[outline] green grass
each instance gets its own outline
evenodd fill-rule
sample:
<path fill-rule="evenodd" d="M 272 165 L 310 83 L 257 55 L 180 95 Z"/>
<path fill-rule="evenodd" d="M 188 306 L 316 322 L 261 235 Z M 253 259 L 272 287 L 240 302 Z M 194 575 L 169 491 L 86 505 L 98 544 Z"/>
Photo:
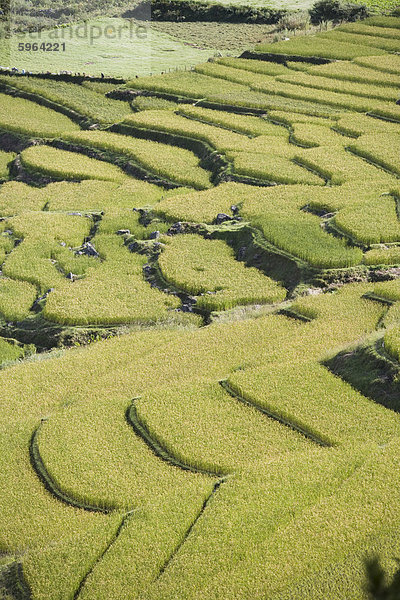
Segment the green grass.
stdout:
<path fill-rule="evenodd" d="M 18 345 L 8 341 L 5 339 L 0 337 L 0 366 L 2 363 L 15 361 L 23 357 L 24 353 L 23 349 Z"/>
<path fill-rule="evenodd" d="M 3 179 L 8 179 L 10 174 L 9 171 L 10 165 L 15 158 L 17 154 L 10 152 L 4 152 L 0 151 L 0 180 Z"/>
<path fill-rule="evenodd" d="M 0 129 L 13 132 L 31 137 L 53 138 L 59 136 L 62 132 L 78 130 L 78 126 L 65 116 L 42 106 L 21 98 L 15 98 L 4 94 L 0 94 Z"/>
<path fill-rule="evenodd" d="M 9 46 L 5 43 L 0 56 L 2 65 L 13 66 L 33 72 L 57 72 L 65 70 L 99 76 L 103 72 L 106 76 L 121 77 L 130 77 L 164 71 L 177 68 L 182 69 L 206 60 L 218 49 L 219 41 L 210 37 L 210 43 L 207 48 L 202 44 L 189 44 L 184 36 L 172 36 L 170 29 L 165 32 L 159 31 L 147 23 L 103 16 L 94 20 L 87 14 L 80 22 L 69 24 L 65 27 L 46 29 L 39 33 L 19 34 L 12 37 Z M 64 42 L 66 43 L 65 51 L 54 52 L 34 51 L 18 52 L 18 43 Z M 253 33 L 254 38 L 258 33 Z"/>
<path fill-rule="evenodd" d="M 33 173 L 38 173 L 62 180 L 80 180 L 91 179 L 118 182 L 122 182 L 127 176 L 116 166 L 91 158 L 81 154 L 58 149 L 44 145 L 33 146 L 25 150 L 21 153 L 21 163 L 27 170 Z"/>
<path fill-rule="evenodd" d="M 190 151 L 185 149 L 127 135 L 106 132 L 95 131 L 91 132 L 81 132 L 65 137 L 70 141 L 79 145 L 92 147 L 122 155 L 131 159 L 156 175 L 199 189 L 210 187 L 210 173 L 199 166 L 199 158 Z"/>
<path fill-rule="evenodd" d="M 283 301 L 286 294 L 284 289 L 254 268 L 246 267 L 244 263 L 235 260 L 234 252 L 221 240 L 208 240 L 196 235 L 190 234 L 176 236 L 167 244 L 159 259 L 161 271 L 166 280 L 175 286 L 197 296 L 197 306 L 208 311 L 229 309 L 241 304 L 262 304 Z"/>

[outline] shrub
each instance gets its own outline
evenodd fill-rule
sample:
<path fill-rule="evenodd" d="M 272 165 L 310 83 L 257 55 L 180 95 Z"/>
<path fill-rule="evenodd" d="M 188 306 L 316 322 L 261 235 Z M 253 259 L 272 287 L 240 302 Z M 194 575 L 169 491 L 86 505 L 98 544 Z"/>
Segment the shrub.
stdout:
<path fill-rule="evenodd" d="M 353 21 L 366 18 L 369 14 L 369 10 L 365 4 L 361 4 L 343 3 L 338 0 L 317 0 L 313 5 L 309 12 L 311 21 L 315 26 L 323 21 L 331 21 L 335 22 L 346 21 Z"/>

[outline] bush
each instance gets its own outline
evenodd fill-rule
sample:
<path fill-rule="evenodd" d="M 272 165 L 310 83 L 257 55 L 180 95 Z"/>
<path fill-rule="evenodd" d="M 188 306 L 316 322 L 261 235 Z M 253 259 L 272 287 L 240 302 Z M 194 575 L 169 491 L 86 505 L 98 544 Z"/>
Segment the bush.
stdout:
<path fill-rule="evenodd" d="M 369 16 L 369 11 L 366 5 L 362 4 L 360 5 L 349 3 L 342 4 L 339 0 L 317 0 L 313 5 L 309 12 L 311 21 L 314 25 L 319 24 L 323 21 L 331 21 L 335 22 L 346 21 L 355 21 L 359 19 L 363 19 Z"/>

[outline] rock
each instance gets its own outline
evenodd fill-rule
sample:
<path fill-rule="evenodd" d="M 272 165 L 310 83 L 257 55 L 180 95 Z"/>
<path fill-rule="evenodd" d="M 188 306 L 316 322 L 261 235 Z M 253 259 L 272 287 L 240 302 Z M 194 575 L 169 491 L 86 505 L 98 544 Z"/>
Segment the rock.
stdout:
<path fill-rule="evenodd" d="M 233 214 L 236 215 L 238 213 L 239 209 L 240 208 L 236 205 L 231 205 L 231 207 L 230 207 Z"/>
<path fill-rule="evenodd" d="M 149 238 L 151 240 L 158 239 L 160 236 L 160 231 L 156 230 L 151 232 Z"/>
<path fill-rule="evenodd" d="M 77 277 L 78 276 L 72 273 L 73 272 L 69 272 L 67 276 L 65 277 L 71 281 L 75 281 Z"/>
<path fill-rule="evenodd" d="M 234 218 L 224 213 L 219 213 L 216 218 L 215 220 L 215 224 L 219 225 L 227 221 L 232 221 L 233 219 Z"/>
<path fill-rule="evenodd" d="M 137 252 L 142 249 L 141 248 L 140 244 L 136 241 L 134 242 L 133 242 L 128 245 L 128 249 L 132 252 Z"/>
<path fill-rule="evenodd" d="M 244 260 L 246 255 L 247 249 L 247 247 L 245 246 L 241 246 L 243 247 L 240 247 L 237 253 L 237 259 L 240 260 Z"/>
<path fill-rule="evenodd" d="M 65 247 L 66 247 L 67 244 L 64 242 L 60 242 L 60 246 Z"/>
<path fill-rule="evenodd" d="M 174 224 L 169 228 L 167 233 L 170 235 L 174 235 L 183 233 L 185 229 L 183 224 L 182 222 L 178 222 Z"/>
<path fill-rule="evenodd" d="M 117 231 L 117 235 L 123 235 L 130 234 L 130 230 L 128 229 L 121 229 Z"/>
<path fill-rule="evenodd" d="M 91 242 L 86 242 L 82 247 L 82 248 L 76 253 L 81 255 L 83 254 L 89 256 L 95 257 L 99 257 L 99 253 L 96 250 Z"/>
<path fill-rule="evenodd" d="M 77 216 L 82 217 L 82 213 L 78 212 L 68 212 L 67 215 L 70 216 Z"/>

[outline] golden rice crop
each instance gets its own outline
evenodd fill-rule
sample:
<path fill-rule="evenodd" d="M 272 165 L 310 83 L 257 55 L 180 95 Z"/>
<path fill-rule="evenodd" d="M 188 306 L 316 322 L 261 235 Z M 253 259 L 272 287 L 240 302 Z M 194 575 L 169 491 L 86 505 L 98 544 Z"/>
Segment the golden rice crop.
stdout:
<path fill-rule="evenodd" d="M 332 78 L 339 84 L 338 80 L 349 81 L 353 81 L 357 83 L 369 83 L 378 86 L 387 86 L 391 87 L 400 85 L 400 77 L 393 74 L 362 66 L 348 61 L 336 61 L 324 65 L 308 66 L 307 72 L 312 75 Z M 381 57 L 369 57 L 365 60 L 379 59 Z M 385 56 L 384 59 L 390 61 L 393 56 Z"/>
<path fill-rule="evenodd" d="M 71 141 L 86 146 L 97 148 L 126 156 L 132 159 L 156 175 L 199 189 L 204 189 L 210 187 L 210 174 L 204 169 L 200 167 L 198 157 L 188 150 L 181 148 L 144 139 L 138 139 L 130 136 L 107 132 L 93 131 L 89 132 L 82 132 L 66 137 Z"/>
<path fill-rule="evenodd" d="M 391 86 L 374 85 L 363 80 L 359 82 L 353 81 L 347 81 L 340 79 L 322 76 L 319 72 L 317 78 L 313 71 L 307 73 L 302 73 L 298 72 L 290 74 L 281 75 L 277 77 L 277 80 L 286 83 L 312 88 L 343 93 L 361 97 L 371 98 L 375 98 L 379 100 L 390 101 L 396 101 L 399 96 L 399 90 L 392 82 Z"/>
<path fill-rule="evenodd" d="M 4 274 L 10 278 L 25 281 L 37 286 L 43 292 L 63 281 L 63 277 L 52 262 L 52 252 L 61 243 L 74 247 L 80 246 L 89 233 L 91 222 L 86 218 L 46 212 L 24 213 L 9 220 L 8 225 L 16 237 L 23 240 L 8 256 L 2 268 Z"/>
<path fill-rule="evenodd" d="M 281 135 L 285 137 L 287 133 L 284 128 L 275 125 L 262 118 L 245 115 L 239 115 L 232 113 L 228 113 L 224 111 L 212 110 L 196 106 L 186 106 L 179 109 L 179 114 L 194 118 L 194 119 L 229 129 L 235 131 L 254 136 L 265 135 L 277 136 Z"/>
<path fill-rule="evenodd" d="M 148 258 L 137 254 L 130 254 L 128 249 L 123 246 L 123 240 L 116 236 L 103 234 L 95 237 L 93 243 L 103 260 L 102 264 L 97 264 L 87 270 L 85 278 L 74 282 L 64 280 L 48 298 L 43 313 L 48 320 L 66 324 L 86 325 L 91 324 L 100 324 L 107 325 L 121 323 L 156 322 L 168 316 L 167 310 L 179 307 L 180 301 L 174 296 L 168 295 L 150 286 L 144 279 L 143 268 Z"/>
<path fill-rule="evenodd" d="M 360 65 L 385 73 L 391 73 L 398 76 L 400 75 L 400 57 L 396 54 L 390 54 L 392 55 L 378 56 L 375 55 L 371 56 L 359 56 L 354 59 L 354 62 Z"/>
<path fill-rule="evenodd" d="M 197 307 L 207 310 L 219 310 L 228 309 L 239 304 L 278 302 L 284 300 L 286 294 L 284 289 L 253 267 L 246 267 L 244 263 L 235 260 L 234 253 L 223 240 L 209 240 L 193 234 L 175 236 L 167 245 L 159 259 L 159 263 L 163 276 L 175 286 L 197 296 Z"/>
<path fill-rule="evenodd" d="M 259 44 L 255 49 L 260 52 L 270 52 L 276 54 L 283 54 L 310 57 L 308 56 L 316 56 L 333 59 L 350 60 L 356 57 L 364 56 L 385 54 L 384 50 L 360 45 L 347 41 L 334 39 L 328 42 L 320 35 L 294 37 L 289 41 L 278 42 L 273 44 Z"/>
<path fill-rule="evenodd" d="M 392 134 L 384 133 L 378 133 L 376 134 L 367 134 L 362 136 L 355 142 L 349 146 L 352 152 L 367 159 L 376 164 L 383 167 L 400 176 L 399 152 L 400 154 L 400 135 L 396 133 Z"/>
<path fill-rule="evenodd" d="M 38 172 L 59 179 L 72 180 L 95 179 L 100 180 L 121 182 L 127 177 L 118 167 L 89 157 L 78 153 L 62 150 L 48 146 L 41 145 L 39 146 L 32 146 L 28 148 L 21 153 L 21 161 L 24 167 L 29 171 Z"/>
<path fill-rule="evenodd" d="M 389 52 L 398 52 L 400 49 L 400 39 L 385 38 L 380 36 L 373 36 L 354 33 L 350 33 L 346 31 L 340 31 L 338 28 L 330 31 L 318 34 L 321 38 L 325 38 L 329 40 L 329 42 L 350 43 L 358 46 L 360 50 L 357 56 L 362 56 L 363 54 L 362 50 L 368 47 L 372 48 L 370 54 L 378 54 L 377 48 Z"/>
<path fill-rule="evenodd" d="M 0 315 L 5 319 L 9 321 L 18 321 L 23 319 L 28 314 L 31 307 L 37 296 L 37 291 L 36 287 L 24 281 L 16 281 L 4 277 L 0 277 Z"/>
<path fill-rule="evenodd" d="M 65 131 L 74 131 L 79 130 L 79 126 L 65 116 L 55 111 L 25 99 L 13 97 L 5 94 L 0 94 L 0 126 L 2 130 L 10 131 L 33 137 L 52 138 L 56 137 Z"/>
<path fill-rule="evenodd" d="M 102 97 L 98 93 L 87 86 L 83 86 L 65 82 L 48 79 L 42 79 L 33 77 L 25 78 L 17 78 L 9 76 L 1 76 L 0 81 L 9 85 L 30 93 L 39 95 L 51 101 L 69 108 L 84 116 L 101 123 L 113 123 L 121 121 L 131 110 L 128 103 L 117 100 L 113 100 L 104 96 Z M 69 126 L 69 130 L 74 129 Z"/>

